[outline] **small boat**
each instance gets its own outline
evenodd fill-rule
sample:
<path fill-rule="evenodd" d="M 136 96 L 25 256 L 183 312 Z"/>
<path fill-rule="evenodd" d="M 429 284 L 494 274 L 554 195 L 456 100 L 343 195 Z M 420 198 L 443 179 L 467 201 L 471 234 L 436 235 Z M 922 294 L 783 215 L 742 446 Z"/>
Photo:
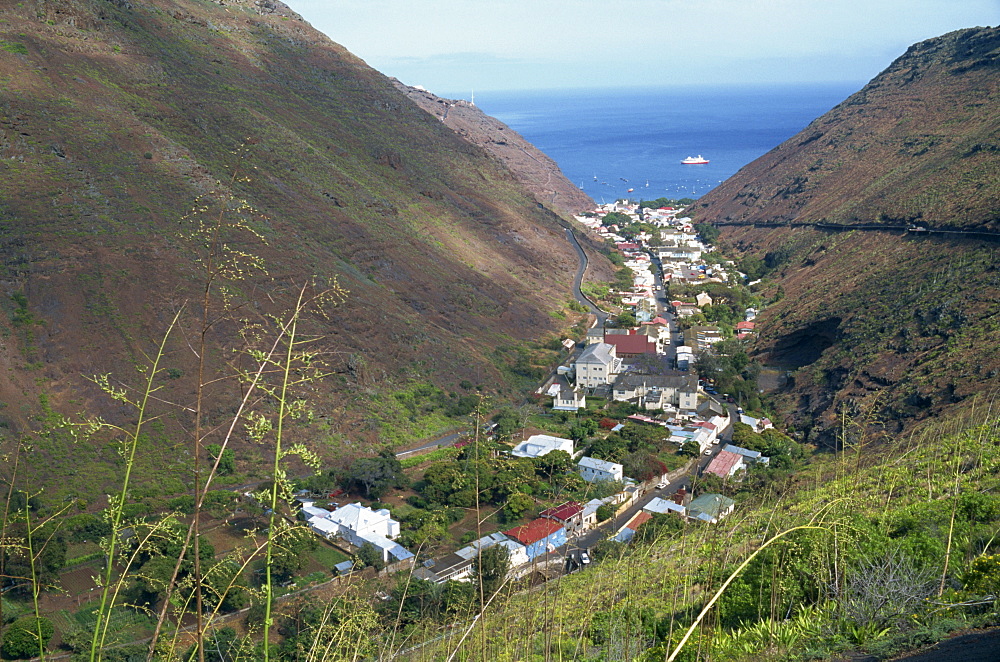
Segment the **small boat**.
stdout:
<path fill-rule="evenodd" d="M 704 158 L 700 154 L 696 157 L 687 157 L 680 162 L 683 164 L 708 164 L 709 160 Z"/>

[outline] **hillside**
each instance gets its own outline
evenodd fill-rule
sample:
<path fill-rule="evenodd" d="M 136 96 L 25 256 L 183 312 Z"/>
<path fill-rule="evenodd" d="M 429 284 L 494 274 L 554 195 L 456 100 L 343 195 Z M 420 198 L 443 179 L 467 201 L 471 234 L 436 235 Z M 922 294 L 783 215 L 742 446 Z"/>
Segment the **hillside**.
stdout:
<path fill-rule="evenodd" d="M 556 163 L 504 123 L 486 114 L 467 101 L 443 99 L 423 89 L 408 86 L 394 79 L 397 88 L 423 109 L 434 116 L 466 140 L 485 149 L 511 170 L 522 184 L 535 195 L 542 204 L 549 206 L 562 213 L 571 215 L 591 210 L 596 206 L 593 200 L 566 178 Z"/>
<path fill-rule="evenodd" d="M 630 545 L 604 541 L 593 552 L 599 561 L 583 570 L 496 601 L 481 618 L 464 620 L 451 636 L 430 636 L 426 645 L 409 648 L 400 659 L 433 660 L 452 655 L 471 660 L 530 659 L 680 661 L 896 660 L 899 653 L 940 640 L 951 631 L 999 624 L 995 588 L 1000 577 L 994 535 L 998 507 L 996 474 L 1000 466 L 996 411 L 964 409 L 965 420 L 941 421 L 921 435 L 900 438 L 895 451 L 876 457 L 862 449 L 816 456 L 808 467 L 785 479 L 769 482 L 761 471 L 747 481 L 727 482 L 723 489 L 737 501 L 734 512 L 714 525 L 688 521 L 668 513 L 644 523 Z M 955 656 L 929 659 L 990 659 L 990 642 Z"/>
<path fill-rule="evenodd" d="M 725 222 L 818 222 L 894 225 L 916 223 L 927 226 L 1000 231 L 1000 116 L 997 111 L 1000 100 L 1000 28 L 970 28 L 916 44 L 860 90 L 781 145 L 750 164 L 699 201 L 703 217 Z"/>
<path fill-rule="evenodd" d="M 313 332 L 323 338 L 328 377 L 308 391 L 313 414 L 325 427 L 309 435 L 322 454 L 338 453 L 348 439 L 355 453 L 399 438 L 401 428 L 412 424 L 415 436 L 450 423 L 441 417 L 421 429 L 423 410 L 404 411 L 392 394 L 413 384 L 448 401 L 447 391 L 511 394 L 552 357 L 523 349 L 554 339 L 579 318 L 568 310 L 577 257 L 565 237 L 562 218 L 537 203 L 504 166 L 410 102 L 389 80 L 316 31 L 281 3 L 194 0 L 31 2 L 0 8 L 0 247 L 5 333 L 0 398 L 6 405 L 0 423 L 14 435 L 32 429 L 40 413 L 85 411 L 121 421 L 131 415 L 84 378 L 109 373 L 123 384 L 134 384 L 176 311 L 185 310 L 167 350 L 159 400 L 180 405 L 163 419 L 172 444 L 188 430 L 198 371 L 196 347 L 209 248 L 240 263 L 219 277 L 207 337 L 211 379 L 235 369 L 240 325 L 288 310 L 299 287 L 315 276 L 348 290 L 345 298 Z M 213 424 L 227 416 L 239 391 L 231 380 L 206 391 Z M 89 462 L 52 447 L 47 462 L 56 474 L 65 462 Z M 594 252 L 590 275 L 610 278 L 611 265 Z M 221 226 L 217 240 L 196 231 Z"/>
<path fill-rule="evenodd" d="M 744 269 L 769 278 L 765 292 L 771 303 L 758 320 L 761 333 L 754 352 L 759 361 L 792 372 L 788 385 L 777 400 L 813 442 L 834 443 L 845 416 L 896 433 L 975 395 L 994 393 L 1000 385 L 1000 367 L 994 349 L 1000 311 L 995 236 L 905 232 L 908 226 L 992 233 L 1000 230 L 1000 28 L 972 28 L 916 44 L 862 89 L 789 140 L 746 167 L 699 201 L 696 219 L 721 225 L 723 242 L 745 258 Z"/>

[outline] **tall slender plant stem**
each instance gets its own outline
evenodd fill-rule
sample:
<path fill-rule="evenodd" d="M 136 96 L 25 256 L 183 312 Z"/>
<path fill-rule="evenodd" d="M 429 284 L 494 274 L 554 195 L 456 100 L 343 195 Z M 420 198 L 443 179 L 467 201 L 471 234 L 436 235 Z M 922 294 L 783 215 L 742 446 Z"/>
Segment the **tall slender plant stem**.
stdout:
<path fill-rule="evenodd" d="M 104 574 L 100 605 L 97 612 L 89 659 L 93 662 L 101 659 L 101 651 L 107 638 L 113 599 L 111 590 L 118 536 L 130 487 L 131 474 L 134 464 L 139 438 L 146 420 L 146 409 L 151 395 L 156 390 L 153 383 L 159 371 L 159 363 L 164 355 L 167 341 L 178 321 L 181 312 L 177 311 L 164 334 L 148 373 L 146 384 L 138 407 L 137 420 L 132 433 L 126 433 L 125 469 L 121 490 L 109 505 L 111 518 L 111 529 L 107 550 L 106 569 Z"/>
<path fill-rule="evenodd" d="M 263 655 L 265 662 L 270 659 L 269 638 L 272 619 L 273 588 L 272 563 L 275 532 L 275 523 L 277 519 L 278 495 L 280 484 L 283 477 L 281 467 L 284 421 L 287 409 L 287 399 L 291 376 L 291 372 L 297 338 L 298 323 L 302 311 L 306 288 L 304 285 L 300 290 L 293 314 L 280 331 L 280 335 L 285 337 L 286 349 L 283 362 L 278 402 L 279 408 L 276 426 L 274 458 L 270 499 L 270 509 L 268 533 L 268 541 L 265 558 L 265 611 L 263 641 Z"/>

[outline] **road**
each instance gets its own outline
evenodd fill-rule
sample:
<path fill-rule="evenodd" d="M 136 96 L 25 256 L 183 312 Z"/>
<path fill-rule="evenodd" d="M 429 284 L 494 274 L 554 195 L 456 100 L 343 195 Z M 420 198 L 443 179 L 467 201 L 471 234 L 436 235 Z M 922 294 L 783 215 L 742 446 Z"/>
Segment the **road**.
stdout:
<path fill-rule="evenodd" d="M 582 293 L 581 288 L 582 281 L 589 262 L 588 258 L 578 241 L 572 229 L 566 228 L 565 230 L 567 238 L 576 250 L 578 256 L 579 266 L 575 277 L 573 289 L 574 296 L 578 302 L 587 307 L 589 311 L 597 317 L 597 325 L 603 327 L 606 323 L 608 315 L 598 307 Z"/>
<path fill-rule="evenodd" d="M 414 448 L 398 452 L 395 455 L 398 459 L 414 453 L 433 448 L 443 446 L 449 446 L 457 442 L 465 432 L 457 431 L 436 439 L 424 443 Z"/>

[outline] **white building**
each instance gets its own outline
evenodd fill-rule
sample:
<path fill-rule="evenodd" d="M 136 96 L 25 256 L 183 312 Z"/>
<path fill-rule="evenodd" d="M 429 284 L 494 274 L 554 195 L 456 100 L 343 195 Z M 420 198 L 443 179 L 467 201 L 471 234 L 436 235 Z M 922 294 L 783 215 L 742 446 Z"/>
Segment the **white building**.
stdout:
<path fill-rule="evenodd" d="M 654 514 L 676 513 L 682 516 L 686 515 L 686 507 L 669 500 L 656 497 L 643 506 L 642 510 Z"/>
<path fill-rule="evenodd" d="M 483 537 L 456 551 L 457 555 L 469 560 L 473 560 L 478 557 L 480 550 L 484 550 L 494 546 L 502 546 L 508 550 L 509 568 L 515 568 L 529 562 L 525 546 L 509 538 L 505 534 L 497 532 Z"/>
<path fill-rule="evenodd" d="M 694 411 L 697 406 L 697 374 L 684 372 L 665 375 L 644 375 L 629 373 L 623 375 L 614 382 L 613 397 L 614 401 L 632 401 L 647 409 L 661 409 L 672 407 L 684 411 Z"/>
<path fill-rule="evenodd" d="M 615 481 L 622 481 L 624 476 L 623 471 L 623 465 L 590 457 L 582 457 L 578 465 L 580 474 L 583 479 L 588 482 Z"/>
<path fill-rule="evenodd" d="M 359 548 L 367 542 L 382 552 L 383 561 L 390 561 L 390 556 L 399 561 L 414 557 L 411 553 L 393 540 L 400 533 L 400 524 L 391 518 L 389 510 L 383 509 L 374 511 L 357 503 L 345 505 L 332 512 L 316 508 L 310 503 L 302 505 L 308 517 L 307 521 L 311 529 L 318 534 L 328 538 L 338 537 Z"/>
<path fill-rule="evenodd" d="M 676 356 L 677 366 L 679 370 L 688 370 L 693 367 L 694 359 L 694 353 L 691 347 L 682 345 L 677 347 Z"/>
<path fill-rule="evenodd" d="M 586 409 L 586 397 L 582 390 L 569 384 L 565 377 L 558 375 L 549 391 L 549 395 L 553 396 L 553 409 L 559 411 L 577 411 L 582 408 Z"/>
<path fill-rule="evenodd" d="M 548 435 L 537 434 L 520 443 L 511 451 L 511 455 L 518 457 L 534 458 L 541 457 L 555 450 L 561 450 L 567 452 L 571 457 L 574 452 L 573 441 L 570 439 L 560 438 Z"/>
<path fill-rule="evenodd" d="M 618 358 L 615 346 L 603 342 L 588 345 L 583 351 L 575 363 L 576 383 L 577 387 L 590 388 L 613 383 L 621 368 L 622 360 Z"/>

